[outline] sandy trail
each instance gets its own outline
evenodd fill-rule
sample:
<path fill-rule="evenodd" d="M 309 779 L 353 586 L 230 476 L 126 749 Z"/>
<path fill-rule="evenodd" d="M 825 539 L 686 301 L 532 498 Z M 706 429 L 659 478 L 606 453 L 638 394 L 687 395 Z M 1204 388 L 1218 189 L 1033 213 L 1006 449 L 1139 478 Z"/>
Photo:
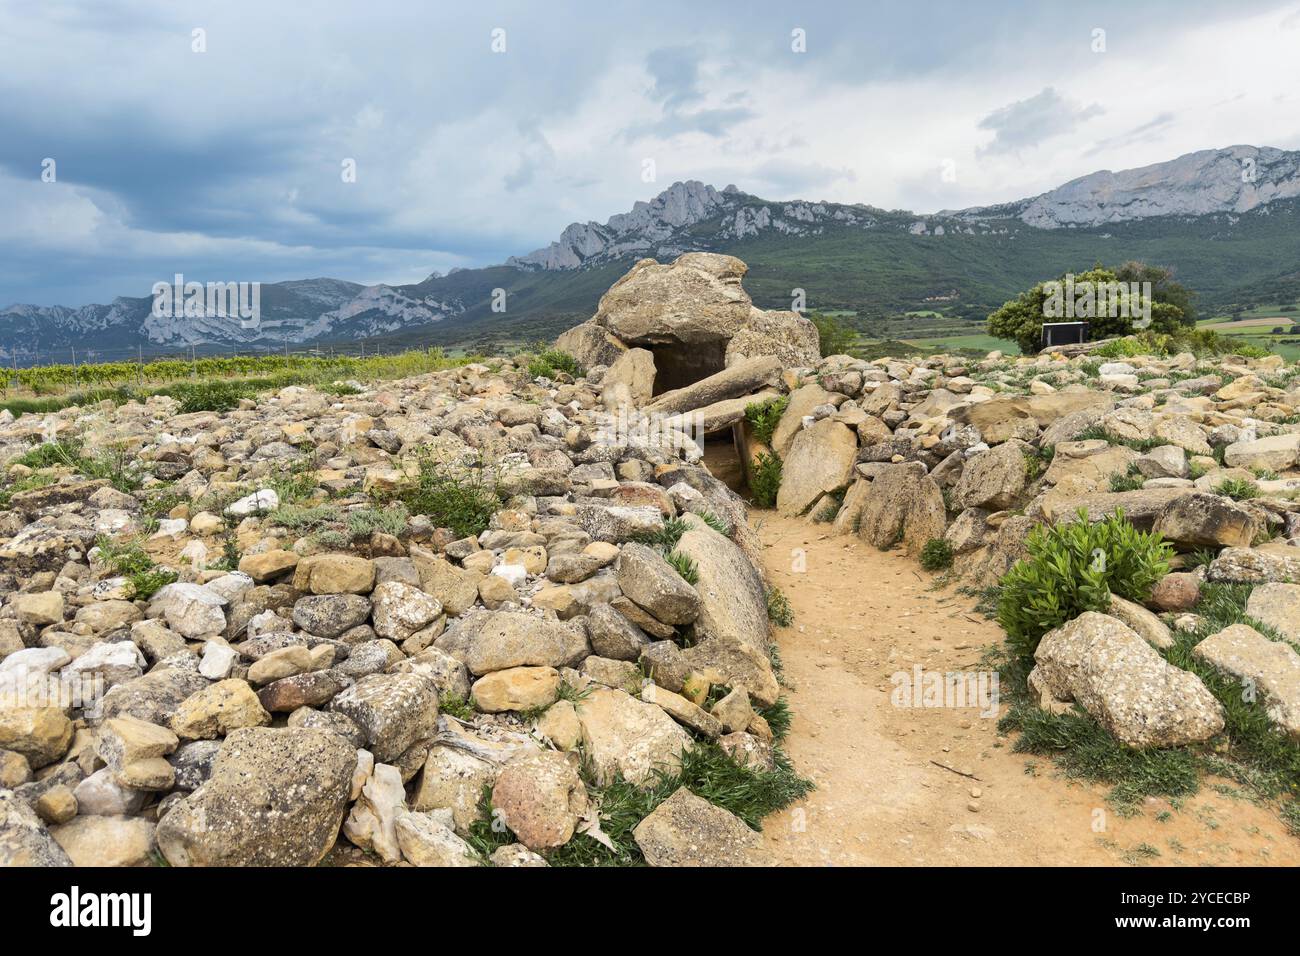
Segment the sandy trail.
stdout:
<path fill-rule="evenodd" d="M 1300 865 L 1300 845 L 1271 809 L 1253 804 L 1246 794 L 1220 781 L 1174 808 L 1167 800 L 1150 798 L 1139 815 L 1122 818 L 1105 801 L 1106 787 L 1064 779 L 1048 759 L 1011 752 L 1012 739 L 998 736 L 995 719 L 982 717 L 978 708 L 899 708 L 891 704 L 891 675 L 920 665 L 926 671 L 978 670 L 983 648 L 1001 640 L 1001 629 L 974 612 L 972 600 L 950 591 L 929 591 L 932 578 L 901 553 L 879 551 L 853 537 L 827 537 L 825 527 L 754 510 L 751 518 L 761 537 L 771 581 L 787 594 L 795 613 L 794 625 L 776 633 L 794 720 L 785 747 L 798 770 L 818 785 L 809 797 L 765 821 L 765 842 L 778 863 L 788 865 Z M 796 571 L 800 549 L 806 570 Z"/>

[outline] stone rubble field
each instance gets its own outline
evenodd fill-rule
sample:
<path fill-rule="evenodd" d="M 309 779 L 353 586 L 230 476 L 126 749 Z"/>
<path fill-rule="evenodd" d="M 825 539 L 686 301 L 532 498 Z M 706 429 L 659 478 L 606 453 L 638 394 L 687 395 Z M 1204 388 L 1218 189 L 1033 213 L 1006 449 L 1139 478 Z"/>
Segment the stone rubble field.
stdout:
<path fill-rule="evenodd" d="M 1224 729 L 1223 707 L 1198 676 L 1162 657 L 1209 583 L 1248 584 L 1250 619 L 1203 639 L 1194 655 L 1257 690 L 1279 734 L 1300 738 L 1300 372 L 1279 360 L 1068 356 L 896 359 L 820 358 L 815 327 L 796 313 L 755 309 L 741 286 L 745 264 L 729 256 L 691 253 L 666 266 L 644 259 L 607 292 L 595 317 L 556 342 L 586 373 L 538 375 L 523 356 L 333 391 L 293 386 L 230 410 L 179 414 L 171 397 L 0 419 L 0 465 L 12 486 L 0 518 L 0 861 L 7 865 L 296 865 L 360 861 L 423 866 L 543 866 L 584 845 L 612 849 L 619 861 L 681 866 L 762 863 L 754 821 L 693 790 L 684 768 L 713 754 L 746 781 L 790 787 L 769 812 L 802 792 L 779 750 L 781 689 L 771 649 L 770 594 L 745 502 L 704 466 L 689 425 L 731 435 L 747 476 L 779 459 L 778 511 L 913 554 L 945 540 L 960 584 L 978 591 L 996 584 L 1022 555 L 1032 526 L 1117 514 L 1169 541 L 1182 555 L 1143 605 L 1114 596 L 1107 613 L 1086 612 L 1042 638 L 1028 683 L 1046 709 L 1080 707 L 1129 747 L 1196 745 Z M 756 428 L 746 409 L 784 402 L 770 436 Z M 127 451 L 107 476 L 77 464 L 113 448 Z M 105 691 L 92 707 L 65 697 L 87 681 Z M 80 449 L 65 461 L 30 456 L 55 444 Z M 631 821 L 610 812 L 614 795 L 644 811 Z"/>

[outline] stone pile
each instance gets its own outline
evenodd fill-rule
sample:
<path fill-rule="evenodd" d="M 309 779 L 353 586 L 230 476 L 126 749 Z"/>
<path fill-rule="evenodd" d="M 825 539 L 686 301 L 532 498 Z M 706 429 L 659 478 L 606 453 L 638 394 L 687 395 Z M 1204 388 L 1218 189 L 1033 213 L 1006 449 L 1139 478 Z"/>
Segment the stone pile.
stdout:
<path fill-rule="evenodd" d="M 467 842 L 487 805 L 517 841 L 490 855 L 496 865 L 545 865 L 545 854 L 574 840 L 600 839 L 600 807 L 587 782 L 652 784 L 702 742 L 715 742 L 738 762 L 759 770 L 773 767 L 772 733 L 761 712 L 777 702 L 765 592 L 744 502 L 700 465 L 701 449 L 685 433 L 625 434 L 602 400 L 601 367 L 585 378 L 532 379 L 523 364 L 505 359 L 367 387 L 283 389 L 229 411 L 181 414 L 170 397 L 0 421 L 0 469 L 19 486 L 0 517 L 0 863 L 59 865 L 311 865 L 349 846 L 382 863 L 460 866 L 484 863 Z M 685 791 L 644 822 L 636 837 L 650 862 L 684 863 L 718 853 L 737 860 L 739 819 Z M 453 490 L 491 489 L 486 528 L 465 534 L 391 500 L 421 478 L 421 468 Z M 86 453 L 121 446 L 138 488 L 126 492 L 74 468 L 17 463 L 38 443 L 74 439 Z M 110 554 L 132 540 L 171 581 L 144 598 Z"/>

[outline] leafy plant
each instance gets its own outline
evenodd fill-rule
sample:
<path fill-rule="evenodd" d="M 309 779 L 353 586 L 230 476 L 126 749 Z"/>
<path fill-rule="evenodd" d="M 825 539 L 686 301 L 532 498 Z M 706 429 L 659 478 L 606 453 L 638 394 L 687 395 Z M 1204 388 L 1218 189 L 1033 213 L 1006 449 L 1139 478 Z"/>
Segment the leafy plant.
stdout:
<path fill-rule="evenodd" d="M 730 537 L 732 532 L 732 527 L 728 522 L 711 511 L 706 510 L 698 514 L 699 518 L 712 529 L 725 537 Z"/>
<path fill-rule="evenodd" d="M 632 539 L 638 543 L 657 548 L 666 553 L 673 550 L 682 536 L 690 529 L 688 524 L 683 518 L 672 518 L 664 521 L 662 525 L 654 531 L 635 534 Z"/>
<path fill-rule="evenodd" d="M 167 569 L 155 567 L 149 570 L 133 573 L 129 577 L 134 599 L 149 600 L 163 587 L 174 582 L 178 579 L 178 573 Z"/>
<path fill-rule="evenodd" d="M 1252 481 L 1240 478 L 1226 478 L 1214 487 L 1214 493 L 1239 501 L 1253 499 L 1259 497 L 1260 491 L 1257 485 Z"/>
<path fill-rule="evenodd" d="M 841 322 L 835 317 L 813 312 L 809 317 L 818 330 L 821 357 L 848 353 L 857 337 L 856 333 L 852 328 Z"/>
<path fill-rule="evenodd" d="M 770 447 L 774 431 L 789 404 L 789 396 L 781 396 L 762 402 L 749 403 L 745 408 L 745 416 L 754 431 L 754 437 L 761 443 Z"/>
<path fill-rule="evenodd" d="M 781 481 L 782 462 L 776 454 L 764 452 L 759 454 L 753 465 L 750 487 L 754 503 L 760 507 L 770 508 L 775 505 Z"/>
<path fill-rule="evenodd" d="M 945 569 L 951 566 L 954 556 L 951 544 L 942 538 L 931 538 L 925 542 L 920 553 L 919 561 L 925 570 L 934 571 Z"/>
<path fill-rule="evenodd" d="M 665 557 L 667 561 L 687 583 L 693 586 L 697 584 L 699 580 L 697 564 L 688 556 L 675 550 L 668 553 Z"/>
<path fill-rule="evenodd" d="M 766 595 L 768 619 L 778 626 L 785 627 L 790 626 L 794 619 L 794 613 L 788 599 L 779 587 L 774 586 L 769 588 Z"/>
<path fill-rule="evenodd" d="M 1168 572 L 1173 548 L 1156 534 L 1139 531 L 1118 512 L 1094 523 L 1090 522 L 1086 509 L 1081 509 L 1075 521 L 1050 527 L 1040 525 L 1031 531 L 1027 541 L 1027 554 L 1002 577 L 997 618 L 1013 651 L 1020 656 L 1031 656 L 1045 633 L 1086 611 L 1105 611 L 1112 592 L 1139 603 L 1146 600 L 1155 584 Z"/>
<path fill-rule="evenodd" d="M 1141 489 L 1145 483 L 1145 478 L 1135 466 L 1131 466 L 1127 473 L 1116 472 L 1110 475 L 1109 485 L 1112 492 L 1123 492 Z"/>

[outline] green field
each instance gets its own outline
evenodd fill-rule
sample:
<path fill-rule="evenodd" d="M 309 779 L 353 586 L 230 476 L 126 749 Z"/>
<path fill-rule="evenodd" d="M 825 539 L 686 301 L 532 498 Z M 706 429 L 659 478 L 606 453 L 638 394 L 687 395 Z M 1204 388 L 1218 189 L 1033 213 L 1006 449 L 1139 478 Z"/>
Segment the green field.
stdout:
<path fill-rule="evenodd" d="M 1268 304 L 1238 311 L 1231 315 L 1219 315 L 1197 322 L 1199 328 L 1210 328 L 1219 333 L 1274 352 L 1281 355 L 1289 362 L 1300 361 L 1300 326 L 1296 325 L 1300 318 L 1297 303 L 1284 304 Z M 1273 332 L 1277 328 L 1286 329 L 1285 335 L 1278 335 Z"/>

